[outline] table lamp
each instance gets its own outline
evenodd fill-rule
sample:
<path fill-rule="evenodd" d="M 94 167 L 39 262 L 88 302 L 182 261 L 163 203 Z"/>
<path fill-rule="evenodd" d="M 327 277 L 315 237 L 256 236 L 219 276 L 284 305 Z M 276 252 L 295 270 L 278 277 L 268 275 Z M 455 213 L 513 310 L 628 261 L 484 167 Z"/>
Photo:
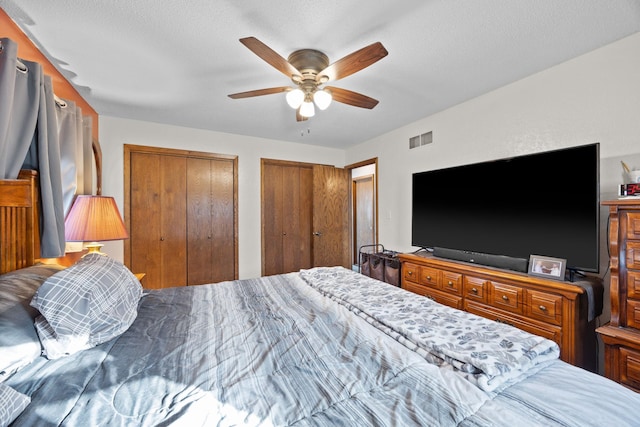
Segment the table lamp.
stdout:
<path fill-rule="evenodd" d="M 65 220 L 65 240 L 71 242 L 91 242 L 85 246 L 89 249 L 88 253 L 98 253 L 104 255 L 100 250 L 103 245 L 98 241 L 123 240 L 129 237 L 123 221 L 113 197 L 93 195 L 78 195 L 75 201 Z"/>

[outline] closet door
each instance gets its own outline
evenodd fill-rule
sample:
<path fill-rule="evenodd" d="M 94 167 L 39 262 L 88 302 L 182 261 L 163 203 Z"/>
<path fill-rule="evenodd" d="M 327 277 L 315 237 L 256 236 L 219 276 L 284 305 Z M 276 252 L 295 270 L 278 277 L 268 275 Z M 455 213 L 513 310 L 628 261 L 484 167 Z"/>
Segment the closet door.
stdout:
<path fill-rule="evenodd" d="M 312 180 L 313 174 L 311 166 L 281 161 L 263 160 L 262 167 L 262 275 L 269 275 L 285 273 L 312 267 L 311 227 L 312 222 Z"/>
<path fill-rule="evenodd" d="M 203 158 L 187 158 L 187 219 L 188 285 L 211 283 L 227 280 L 233 280 L 236 276 L 237 267 L 234 248 L 237 231 L 235 225 L 235 166 L 233 160 L 214 160 Z"/>
<path fill-rule="evenodd" d="M 269 163 L 263 161 L 261 171 L 261 186 L 262 246 L 261 250 L 262 258 L 262 276 L 278 274 L 284 272 L 283 255 L 283 237 L 285 232 L 283 229 L 283 200 L 284 196 L 283 181 L 284 168 L 280 165 Z"/>
<path fill-rule="evenodd" d="M 349 191 L 350 179 L 348 171 L 328 166 L 262 159 L 262 275 L 268 275 L 286 273 L 316 266 L 333 266 L 338 265 L 349 266 Z"/>
<path fill-rule="evenodd" d="M 310 167 L 284 166 L 283 195 L 282 218 L 284 231 L 283 236 L 282 255 L 283 261 L 283 272 L 291 272 L 312 267 L 312 229 L 312 185 L 313 173 Z"/>
<path fill-rule="evenodd" d="M 144 273 L 143 286 L 151 289 L 219 282 L 238 278 L 237 203 L 237 156 L 125 144 L 125 202 L 124 217 L 130 236 L 124 245 L 124 263 L 135 273 Z"/>
<path fill-rule="evenodd" d="M 187 276 L 185 260 L 186 252 L 186 159 L 182 157 L 143 153 L 130 153 L 130 199 L 132 208 L 129 213 L 130 253 L 130 268 L 134 273 L 146 273 L 144 281 L 146 288 L 160 288 L 185 285 Z"/>

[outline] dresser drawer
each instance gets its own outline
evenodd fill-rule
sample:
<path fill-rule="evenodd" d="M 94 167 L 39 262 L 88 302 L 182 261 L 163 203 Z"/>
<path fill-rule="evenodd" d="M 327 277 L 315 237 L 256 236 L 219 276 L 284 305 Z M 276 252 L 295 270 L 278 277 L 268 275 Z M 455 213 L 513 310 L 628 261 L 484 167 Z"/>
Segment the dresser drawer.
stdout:
<path fill-rule="evenodd" d="M 640 212 L 628 212 L 626 215 L 626 219 L 627 231 L 626 235 L 627 239 L 640 239 Z"/>
<path fill-rule="evenodd" d="M 527 305 L 527 315 L 533 318 L 558 325 L 562 325 L 562 306 L 563 298 L 562 296 L 531 290 L 527 290 L 526 295 Z"/>
<path fill-rule="evenodd" d="M 627 326 L 633 328 L 640 329 L 640 301 L 632 300 L 627 300 Z"/>
<path fill-rule="evenodd" d="M 640 389 L 640 352 L 624 347 L 620 347 L 619 351 L 620 361 L 620 381 L 621 383 L 637 390 Z"/>
<path fill-rule="evenodd" d="M 462 274 L 446 271 L 441 271 L 441 281 L 442 289 L 447 292 L 460 296 L 462 295 L 463 281 Z"/>
<path fill-rule="evenodd" d="M 461 297 L 458 297 L 444 293 L 444 292 L 432 289 L 427 286 L 410 282 L 404 282 L 403 288 L 411 292 L 424 296 L 441 304 L 449 306 L 458 309 L 462 309 L 463 305 Z"/>
<path fill-rule="evenodd" d="M 497 282 L 491 282 L 492 288 L 490 302 L 492 306 L 513 312 L 514 313 L 523 314 L 523 297 L 524 291 L 522 288 Z"/>
<path fill-rule="evenodd" d="M 640 270 L 640 241 L 628 241 L 627 244 L 626 261 L 626 265 L 628 269 L 635 269 Z"/>
<path fill-rule="evenodd" d="M 471 276 L 464 276 L 464 295 L 466 299 L 484 303 L 486 303 L 488 298 L 489 290 L 488 292 L 489 284 L 486 279 L 479 278 Z"/>
<path fill-rule="evenodd" d="M 416 265 L 411 263 L 404 263 L 402 267 L 402 272 L 404 279 L 413 282 L 418 282 L 419 280 L 419 266 Z"/>
<path fill-rule="evenodd" d="M 428 267 L 420 267 L 420 278 L 419 283 L 428 286 L 432 288 L 437 289 L 441 288 L 439 278 L 440 270 L 434 268 Z"/>
<path fill-rule="evenodd" d="M 627 294 L 629 298 L 638 299 L 640 300 L 640 271 L 627 271 Z"/>
<path fill-rule="evenodd" d="M 562 340 L 562 330 L 560 327 L 543 323 L 531 321 L 520 317 L 512 316 L 508 314 L 498 312 L 489 307 L 466 300 L 465 303 L 465 310 L 471 313 L 502 323 L 510 325 L 536 335 L 552 340 L 561 346 Z"/>

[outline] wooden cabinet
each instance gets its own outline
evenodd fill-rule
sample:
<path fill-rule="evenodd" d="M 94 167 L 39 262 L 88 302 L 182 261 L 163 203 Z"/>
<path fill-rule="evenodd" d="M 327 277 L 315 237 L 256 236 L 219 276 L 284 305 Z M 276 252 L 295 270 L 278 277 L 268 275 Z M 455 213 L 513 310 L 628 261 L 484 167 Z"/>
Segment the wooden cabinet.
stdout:
<path fill-rule="evenodd" d="M 587 289 L 592 290 L 595 297 L 602 297 L 602 283 L 595 278 L 585 282 L 561 282 L 515 272 L 438 258 L 428 254 L 400 254 L 403 275 L 402 282 L 403 288 L 435 300 L 440 303 L 520 328 L 526 331 L 556 341 L 560 347 L 562 360 L 592 371 L 597 369 L 595 320 L 588 315 L 589 304 Z"/>
<path fill-rule="evenodd" d="M 286 273 L 316 266 L 350 265 L 349 250 L 349 187 L 350 183 L 348 171 L 330 166 L 268 159 L 261 160 L 262 275 L 269 275 Z"/>
<path fill-rule="evenodd" d="M 601 203 L 609 208 L 610 289 L 611 309 L 611 321 L 597 330 L 603 340 L 605 348 L 605 375 L 610 378 L 640 393 L 640 201 L 627 199 Z"/>
<path fill-rule="evenodd" d="M 125 242 L 125 264 L 133 271 L 142 271 L 146 273 L 144 283 L 146 288 L 160 288 L 200 284 L 236 279 L 238 275 L 237 253 L 237 158 L 232 156 L 141 146 L 125 145 L 125 221 L 130 237 Z"/>

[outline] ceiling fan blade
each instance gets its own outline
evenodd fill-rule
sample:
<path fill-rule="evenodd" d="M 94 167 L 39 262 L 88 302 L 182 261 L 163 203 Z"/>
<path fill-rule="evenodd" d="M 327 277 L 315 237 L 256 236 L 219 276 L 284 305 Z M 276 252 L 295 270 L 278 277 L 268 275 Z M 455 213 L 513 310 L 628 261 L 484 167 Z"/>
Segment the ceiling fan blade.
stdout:
<path fill-rule="evenodd" d="M 302 77 L 300 72 L 284 58 L 261 41 L 254 37 L 240 38 L 240 41 L 242 43 L 254 53 L 268 63 L 291 79 L 294 76 Z"/>
<path fill-rule="evenodd" d="M 285 92 L 291 89 L 291 88 L 287 86 L 279 87 L 267 88 L 258 90 L 254 90 L 243 92 L 227 95 L 233 99 L 238 99 L 259 96 L 268 95 L 278 93 Z"/>
<path fill-rule="evenodd" d="M 363 95 L 359 93 L 344 89 L 335 87 L 326 87 L 324 88 L 330 92 L 334 101 L 335 101 L 362 108 L 373 109 L 377 105 L 379 101 L 370 97 Z"/>
<path fill-rule="evenodd" d="M 296 110 L 296 120 L 299 122 L 308 120 L 308 117 L 302 116 L 300 113 L 300 108 L 299 108 L 297 109 Z"/>
<path fill-rule="evenodd" d="M 388 52 L 380 42 L 376 42 L 346 56 L 330 65 L 319 73 L 316 80 L 320 83 L 330 80 L 333 81 L 344 78 L 371 65 L 388 55 Z"/>

